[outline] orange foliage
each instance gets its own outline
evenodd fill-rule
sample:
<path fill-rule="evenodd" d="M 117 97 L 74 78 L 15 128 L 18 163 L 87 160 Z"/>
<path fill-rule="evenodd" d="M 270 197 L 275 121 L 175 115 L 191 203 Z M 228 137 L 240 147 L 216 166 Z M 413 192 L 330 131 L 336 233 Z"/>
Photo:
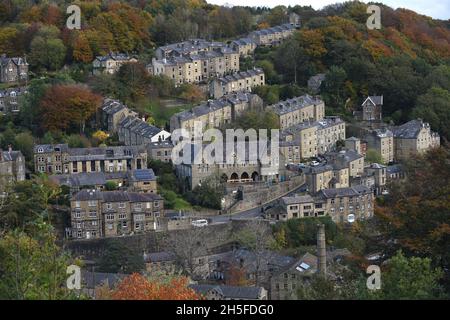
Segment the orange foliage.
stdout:
<path fill-rule="evenodd" d="M 246 277 L 246 273 L 244 268 L 240 268 L 234 265 L 231 265 L 230 269 L 228 270 L 226 284 L 232 286 L 246 286 L 249 284 Z"/>
<path fill-rule="evenodd" d="M 198 300 L 202 298 L 193 290 L 188 287 L 188 282 L 187 278 L 183 277 L 174 278 L 167 283 L 159 283 L 151 282 L 146 278 L 138 273 L 134 273 L 121 281 L 121 282 L 111 295 L 112 299 L 117 300 Z"/>

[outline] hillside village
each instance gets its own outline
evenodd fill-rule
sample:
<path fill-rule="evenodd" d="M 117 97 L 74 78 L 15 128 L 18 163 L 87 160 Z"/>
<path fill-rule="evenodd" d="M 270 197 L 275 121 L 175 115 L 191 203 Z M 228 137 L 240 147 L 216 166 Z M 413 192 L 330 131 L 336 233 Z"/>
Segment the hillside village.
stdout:
<path fill-rule="evenodd" d="M 188 280 L 188 290 L 206 299 L 247 300 L 305 299 L 317 276 L 325 277 L 336 288 L 343 288 L 342 274 L 353 267 L 349 261 L 355 258 L 383 262 L 378 244 L 357 249 L 349 235 L 371 228 L 379 218 L 376 211 L 397 194 L 398 186 L 408 182 L 409 162 L 446 147 L 447 133 L 429 123 L 418 111 L 410 117 L 392 115 L 392 93 L 368 90 L 354 91 L 350 99 L 357 101 L 351 111 L 335 107 L 340 96 L 331 89 L 336 70 L 313 74 L 297 86 L 297 69 L 292 80 L 274 84 L 273 68 L 257 59 L 276 51 L 311 26 L 301 11 L 288 7 L 277 25 L 262 23 L 249 32 L 216 39 L 191 37 L 154 47 L 150 56 L 115 48 L 93 57 L 83 65 L 86 81 L 64 81 L 64 76 L 31 68 L 28 55 L 10 55 L 0 45 L 0 105 L 2 141 L 9 143 L 0 152 L 0 213 L 14 212 L 14 196 L 37 197 L 31 185 L 37 184 L 49 198 L 37 198 L 45 213 L 41 222 L 53 225 L 57 240 L 73 256 L 82 259 L 83 294 L 98 299 L 98 288 L 105 285 L 113 291 L 130 273 L 181 272 Z M 198 123 L 202 131 L 217 129 L 221 132 L 231 129 L 279 129 L 279 147 L 266 164 L 259 158 L 254 162 L 246 149 L 244 159 L 237 159 L 240 144 L 223 144 L 223 156 L 234 155 L 234 163 L 174 163 L 177 141 L 173 140 L 175 130 L 184 129 L 193 138 Z M 109 250 L 133 256 L 134 265 L 123 264 L 116 268 L 104 267 Z M 15 131 L 5 120 L 36 131 L 25 143 L 24 132 Z M 272 100 L 271 90 L 292 85 L 291 93 Z M 128 96 L 113 90 L 109 95 L 101 91 L 116 86 L 119 78 L 118 87 L 131 92 Z M 142 92 L 152 107 L 143 106 L 142 100 L 130 98 Z M 25 217 L 16 219 L 27 230 L 32 230 Z M 380 232 L 371 230 L 365 237 L 373 239 Z M 1 225 L 3 230 L 13 223 L 5 220 Z M 55 91 L 35 95 L 43 88 Z M 84 91 L 94 96 L 83 100 Z M 175 106 L 162 106 L 175 100 Z M 253 243 L 245 234 L 254 235 Z M 200 154 L 208 146 L 201 145 Z"/>

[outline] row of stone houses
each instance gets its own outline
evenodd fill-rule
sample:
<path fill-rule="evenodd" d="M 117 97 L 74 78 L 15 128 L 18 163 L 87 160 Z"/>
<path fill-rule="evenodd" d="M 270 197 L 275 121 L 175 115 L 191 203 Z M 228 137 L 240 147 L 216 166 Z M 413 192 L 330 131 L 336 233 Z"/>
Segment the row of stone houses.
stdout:
<path fill-rule="evenodd" d="M 82 190 L 71 197 L 71 228 L 70 232 L 73 239 L 87 239 L 127 235 L 157 230 L 159 226 L 159 221 L 164 215 L 164 203 L 162 198 L 158 195 L 154 193 L 140 193 L 121 191 Z"/>
<path fill-rule="evenodd" d="M 325 103 L 318 96 L 314 97 L 307 95 L 296 97 L 268 106 L 267 109 L 273 111 L 277 116 L 279 120 L 280 129 L 285 129 L 307 121 L 318 121 L 323 119 L 325 115 Z"/>
<path fill-rule="evenodd" d="M 149 73 L 156 75 L 162 75 L 166 76 L 174 81 L 176 86 L 185 83 L 197 83 L 205 82 L 210 79 L 239 71 L 239 53 L 228 47 L 221 47 L 210 50 L 206 50 L 195 53 L 184 54 L 180 56 L 172 56 L 168 58 L 158 59 L 153 59 L 151 64 L 147 66 Z"/>
<path fill-rule="evenodd" d="M 365 130 L 360 138 L 351 137 L 357 151 L 362 154 L 361 145 L 365 142 L 368 150 L 372 149 L 378 153 L 385 164 L 406 160 L 413 156 L 422 154 L 427 151 L 440 145 L 440 137 L 438 133 L 432 131 L 429 124 L 420 119 L 416 119 L 399 126 L 384 127 L 376 129 Z"/>
<path fill-rule="evenodd" d="M 110 75 L 114 74 L 119 70 L 121 66 L 127 63 L 134 63 L 138 61 L 137 58 L 126 53 L 110 52 L 103 56 L 98 56 L 94 59 L 92 63 L 93 67 L 93 75 L 107 74 L 111 74 Z"/>
<path fill-rule="evenodd" d="M 29 65 L 25 56 L 24 58 L 20 57 L 7 57 L 4 53 L 0 57 L 0 83 L 7 83 L 26 82 L 28 79 L 28 71 Z"/>
<path fill-rule="evenodd" d="M 17 87 L 15 88 L 9 88 L 2 90 L 0 88 L 0 114 L 15 114 L 19 112 L 21 108 L 23 96 L 27 93 L 27 87 Z"/>
<path fill-rule="evenodd" d="M 255 31 L 251 32 L 248 36 L 252 41 L 256 43 L 257 46 L 274 46 L 278 45 L 286 39 L 290 37 L 296 29 L 296 26 L 290 23 L 289 23 L 265 29 Z"/>
<path fill-rule="evenodd" d="M 283 130 L 281 133 L 280 146 L 280 151 L 284 156 L 288 163 L 298 163 L 305 159 L 311 158 L 324 153 L 334 150 L 337 142 L 345 140 L 346 131 L 345 130 L 345 122 L 338 117 L 326 117 L 318 121 L 308 121 L 295 125 Z"/>
<path fill-rule="evenodd" d="M 261 86 L 265 85 L 265 78 L 264 71 L 259 68 L 254 68 L 256 69 L 238 72 L 218 78 L 212 80 L 209 85 L 209 95 L 215 99 L 219 98 L 230 93 L 244 91 L 251 92 L 253 87 Z"/>
<path fill-rule="evenodd" d="M 119 101 L 111 99 L 105 99 L 102 108 L 102 116 L 103 128 L 105 128 L 112 134 L 117 133 L 120 142 L 128 146 L 143 145 L 166 140 L 170 137 L 170 133 L 148 123 L 143 119 L 139 118 L 138 114 L 130 109 Z"/>
<path fill-rule="evenodd" d="M 281 210 L 270 210 L 266 213 L 268 218 L 281 221 L 285 221 L 290 219 L 312 217 L 330 216 L 335 223 L 342 223 L 350 221 L 370 219 L 373 215 L 374 195 L 371 189 L 362 185 L 357 185 L 353 187 L 326 189 L 321 190 L 315 195 L 299 195 L 284 197 L 281 200 Z"/>
<path fill-rule="evenodd" d="M 117 146 L 89 148 L 69 148 L 67 144 L 58 144 L 54 145 L 34 145 L 34 158 L 35 172 L 51 174 L 70 174 L 92 172 L 119 172 L 137 169 L 143 169 L 147 168 L 147 152 L 144 146 Z"/>
<path fill-rule="evenodd" d="M 203 131 L 208 128 L 218 128 L 226 124 L 230 124 L 240 115 L 249 110 L 262 110 L 263 106 L 263 102 L 261 98 L 255 94 L 244 92 L 238 92 L 222 96 L 224 97 L 214 100 L 210 100 L 195 107 L 190 110 L 183 111 L 172 116 L 170 120 L 170 127 L 171 133 L 176 129 L 184 128 L 192 134 L 194 131 L 194 126 L 195 122 L 201 122 Z"/>
<path fill-rule="evenodd" d="M 152 169 L 133 169 L 128 171 L 110 172 L 88 172 L 73 174 L 68 174 L 54 175 L 50 176 L 50 180 L 61 186 L 66 186 L 70 188 L 72 194 L 84 189 L 106 190 L 110 182 L 114 182 L 118 189 L 134 192 L 153 193 L 157 193 L 157 186 L 156 177 Z"/>

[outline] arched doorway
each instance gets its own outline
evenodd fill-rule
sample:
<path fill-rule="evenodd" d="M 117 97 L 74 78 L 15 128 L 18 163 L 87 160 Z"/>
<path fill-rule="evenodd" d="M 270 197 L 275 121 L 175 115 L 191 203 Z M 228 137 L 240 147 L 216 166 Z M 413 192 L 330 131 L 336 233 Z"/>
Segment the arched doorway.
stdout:
<path fill-rule="evenodd" d="M 230 180 L 234 181 L 238 181 L 239 179 L 239 177 L 237 173 L 233 173 L 230 178 Z"/>
<path fill-rule="evenodd" d="M 249 180 L 249 176 L 247 172 L 243 172 L 241 176 L 241 180 Z"/>
<path fill-rule="evenodd" d="M 252 180 L 255 181 L 259 181 L 259 175 L 256 171 L 252 173 Z"/>
<path fill-rule="evenodd" d="M 228 181 L 228 177 L 225 173 L 221 175 L 220 180 L 221 183 L 226 183 Z"/>

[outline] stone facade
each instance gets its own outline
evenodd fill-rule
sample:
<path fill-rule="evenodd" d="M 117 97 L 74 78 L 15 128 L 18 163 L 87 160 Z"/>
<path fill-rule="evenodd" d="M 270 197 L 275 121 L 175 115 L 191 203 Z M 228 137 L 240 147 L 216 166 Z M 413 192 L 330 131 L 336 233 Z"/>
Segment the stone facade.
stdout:
<path fill-rule="evenodd" d="M 302 171 L 305 175 L 307 184 L 310 192 L 314 194 L 324 189 L 335 188 L 342 188 L 349 187 L 350 183 L 349 168 L 345 167 L 336 166 L 330 165 L 322 165 L 320 166 L 303 168 Z"/>
<path fill-rule="evenodd" d="M 244 91 L 251 92 L 253 87 L 262 86 L 265 84 L 265 77 L 263 69 L 252 69 L 254 70 L 242 71 L 212 80 L 209 86 L 209 92 L 210 96 L 216 99 L 228 94 L 236 92 L 240 92 Z"/>
<path fill-rule="evenodd" d="M 218 128 L 226 124 L 232 123 L 236 118 L 238 116 L 251 109 L 255 110 L 262 109 L 263 103 L 262 99 L 258 96 L 254 94 L 242 92 L 238 92 L 224 96 L 222 98 L 214 100 L 210 100 L 195 107 L 190 110 L 183 111 L 172 116 L 170 120 L 170 129 L 172 133 L 176 129 L 185 128 L 191 135 L 194 131 L 194 126 L 195 122 L 201 122 L 203 131 L 208 128 Z"/>
<path fill-rule="evenodd" d="M 110 99 L 109 98 L 104 100 L 102 107 L 102 113 L 103 127 L 111 133 L 116 133 L 118 130 L 118 124 L 124 119 L 129 116 L 139 117 L 137 113 L 131 110 L 125 105 L 118 100 Z"/>
<path fill-rule="evenodd" d="M 351 178 L 358 177 L 362 175 L 364 171 L 364 157 L 356 152 L 352 150 L 342 150 L 338 152 L 330 152 L 324 155 L 327 160 L 328 164 L 332 165 L 336 168 L 349 168 L 349 175 Z"/>
<path fill-rule="evenodd" d="M 3 90 L 0 90 L 0 114 L 15 114 L 19 112 L 21 108 L 22 100 L 23 96 L 27 93 L 27 89 L 19 87 L 17 88 L 11 88 Z"/>
<path fill-rule="evenodd" d="M 93 63 L 93 73 L 96 75 L 104 73 L 107 74 L 115 74 L 120 68 L 123 64 L 130 63 L 134 63 L 138 61 L 136 58 L 124 53 L 117 53 L 111 52 L 104 56 L 98 56 L 94 59 Z"/>
<path fill-rule="evenodd" d="M 87 239 L 118 236 L 153 231 L 158 229 L 159 219 L 164 216 L 164 203 L 161 197 L 152 193 L 140 193 L 117 191 L 110 191 L 104 192 L 96 190 L 83 190 L 75 194 L 71 201 L 71 227 L 72 238 L 79 239 Z"/>
<path fill-rule="evenodd" d="M 25 180 L 25 159 L 20 151 L 13 151 L 12 149 L 5 151 L 0 149 L 0 192 L 4 192 L 4 187 L 9 183 Z"/>
<path fill-rule="evenodd" d="M 147 150 L 149 159 L 158 160 L 167 163 L 171 163 L 172 159 L 172 152 L 173 146 L 172 142 L 168 141 L 163 141 L 159 142 L 153 142 L 149 144 L 147 144 Z"/>
<path fill-rule="evenodd" d="M 250 33 L 248 37 L 258 46 L 274 46 L 278 45 L 286 39 L 292 35 L 296 28 L 289 23 L 285 24 L 266 29 L 258 30 Z"/>
<path fill-rule="evenodd" d="M 124 146 L 114 147 L 82 148 L 69 148 L 67 144 L 60 144 L 56 145 L 36 145 L 34 148 L 34 156 L 35 172 L 51 174 L 70 174 L 86 172 L 115 172 L 126 171 L 134 169 L 143 169 L 147 168 L 147 153 L 145 148 L 135 146 L 123 147 Z"/>
<path fill-rule="evenodd" d="M 281 212 L 271 212 L 269 218 L 277 220 L 286 220 L 294 218 L 304 218 L 311 217 L 330 216 L 335 223 L 343 223 L 349 221 L 349 216 L 352 215 L 354 219 L 359 220 L 367 219 L 373 217 L 373 212 L 374 196 L 372 190 L 365 186 L 359 185 L 353 187 L 345 188 L 325 189 L 321 190 L 318 194 L 313 197 L 309 196 L 294 196 L 281 198 Z"/>
<path fill-rule="evenodd" d="M 325 103 L 318 97 L 314 97 L 307 95 L 302 96 L 282 101 L 267 107 L 268 109 L 273 111 L 278 116 L 280 127 L 282 130 L 307 121 L 318 121 L 323 119 L 325 115 Z"/>
<path fill-rule="evenodd" d="M 440 146 L 440 138 L 439 134 L 432 131 L 430 125 L 424 122 L 420 119 L 416 120 L 413 120 L 402 125 L 391 128 L 394 136 L 394 144 L 395 160 L 400 161 L 407 160 L 412 156 L 422 154 L 431 149 Z"/>
<path fill-rule="evenodd" d="M 255 42 L 252 39 L 248 38 L 240 38 L 242 39 L 235 40 L 231 42 L 230 47 L 239 53 L 241 57 L 247 57 L 253 55 L 254 52 L 257 46 Z"/>
<path fill-rule="evenodd" d="M 354 115 L 357 120 L 373 122 L 382 122 L 382 112 L 383 100 L 383 96 L 368 96 L 361 106 L 361 110 L 354 111 Z"/>
<path fill-rule="evenodd" d="M 367 148 L 375 150 L 381 157 L 382 161 L 387 164 L 394 161 L 394 137 L 392 132 L 388 129 L 376 129 L 366 135 L 364 139 L 367 143 Z"/>
<path fill-rule="evenodd" d="M 239 71 L 239 53 L 230 48 L 223 47 L 217 49 L 201 51 L 195 54 L 193 53 L 180 56 L 173 56 L 169 58 L 157 59 L 152 59 L 152 64 L 147 67 L 153 75 L 163 75 L 173 80 L 176 86 L 186 83 L 200 83 L 205 82 L 209 79 L 226 75 Z"/>
<path fill-rule="evenodd" d="M 24 82 L 28 80 L 28 69 L 29 65 L 26 60 L 26 58 L 14 57 L 10 58 L 3 54 L 0 58 L 0 83 L 9 83 Z"/>
<path fill-rule="evenodd" d="M 160 142 L 168 139 L 172 135 L 166 131 L 155 126 L 151 125 L 144 120 L 137 117 L 133 115 L 126 117 L 119 122 L 117 126 L 118 130 L 119 141 L 127 146 L 135 146 L 146 145 L 150 143 L 156 142 Z"/>

